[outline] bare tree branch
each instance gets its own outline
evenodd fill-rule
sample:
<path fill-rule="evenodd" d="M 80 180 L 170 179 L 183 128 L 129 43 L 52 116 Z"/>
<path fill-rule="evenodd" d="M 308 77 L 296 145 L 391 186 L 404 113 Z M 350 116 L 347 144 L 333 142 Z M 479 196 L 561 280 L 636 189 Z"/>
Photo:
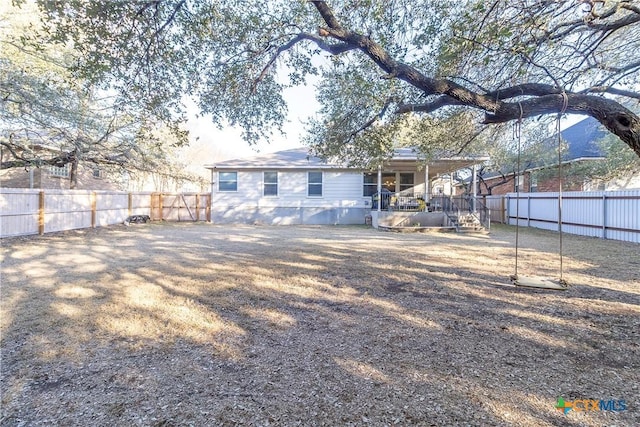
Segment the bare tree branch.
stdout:
<path fill-rule="evenodd" d="M 629 91 L 606 86 L 596 86 L 585 89 L 579 93 L 608 93 L 616 95 L 624 96 L 630 98 L 640 99 L 640 93 L 638 92 Z"/>
<path fill-rule="evenodd" d="M 387 99 L 379 113 L 374 116 L 358 129 L 350 133 L 350 139 L 356 136 L 370 127 L 377 122 L 379 122 L 386 113 L 393 101 L 392 99 Z"/>
<path fill-rule="evenodd" d="M 300 33 L 293 38 L 288 42 L 280 46 L 262 70 L 259 76 L 254 81 L 251 88 L 251 93 L 255 93 L 258 85 L 265 77 L 279 56 L 284 52 L 290 49 L 298 43 L 305 40 L 314 42 L 319 48 L 332 54 L 333 55 L 337 55 L 357 48 L 346 43 L 332 44 L 328 44 L 325 40 L 318 36 L 307 33 Z"/>
<path fill-rule="evenodd" d="M 529 117 L 563 111 L 568 113 L 583 114 L 596 118 L 610 131 L 622 139 L 640 156 L 640 117 L 614 101 L 592 95 L 567 93 L 567 105 L 564 104 L 563 90 L 549 85 L 521 85 L 520 90 L 536 96 L 516 103 L 504 102 L 498 97 L 472 91 L 450 80 L 433 78 L 425 75 L 412 66 L 397 61 L 380 45 L 368 37 L 343 28 L 327 4 L 322 1 L 312 1 L 329 27 L 322 30 L 320 36 L 333 38 L 356 47 L 371 58 L 387 74 L 405 82 L 429 95 L 445 95 L 449 98 L 439 98 L 422 111 L 432 111 L 447 105 L 462 105 L 485 111 L 484 124 L 508 122 L 523 117 Z M 416 111 L 416 105 L 411 107 L 396 112 Z"/>

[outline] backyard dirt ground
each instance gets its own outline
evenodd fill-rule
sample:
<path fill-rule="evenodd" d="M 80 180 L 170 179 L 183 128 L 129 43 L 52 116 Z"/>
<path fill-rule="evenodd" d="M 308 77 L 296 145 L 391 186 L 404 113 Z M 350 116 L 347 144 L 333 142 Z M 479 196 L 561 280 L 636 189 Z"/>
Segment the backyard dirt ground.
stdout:
<path fill-rule="evenodd" d="M 564 235 L 565 277 L 571 285 L 565 292 L 511 287 L 508 277 L 513 271 L 514 229 L 495 226 L 490 235 L 386 233 L 363 227 L 287 226 L 283 227 L 153 223 L 128 227 L 120 226 L 3 240 L 1 244 L 1 426 L 67 425 L 72 426 L 275 426 L 421 425 L 616 426 L 640 425 L 640 245 Z M 520 236 L 520 273 L 558 277 L 558 234 L 524 229 Z M 559 398 L 576 406 L 565 414 L 556 408 Z M 602 408 L 584 399 L 602 400 Z"/>

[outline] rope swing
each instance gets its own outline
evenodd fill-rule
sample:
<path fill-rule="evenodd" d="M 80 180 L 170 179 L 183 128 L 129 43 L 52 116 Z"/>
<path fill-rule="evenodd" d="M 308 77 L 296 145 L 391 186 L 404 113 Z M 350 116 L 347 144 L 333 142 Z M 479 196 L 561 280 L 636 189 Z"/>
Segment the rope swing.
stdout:
<path fill-rule="evenodd" d="M 559 181 L 558 204 L 559 257 L 560 259 L 560 276 L 558 280 L 531 276 L 518 275 L 519 222 L 520 188 L 519 178 L 521 173 L 521 136 L 523 113 L 522 106 L 520 102 L 518 104 L 520 108 L 520 116 L 515 126 L 515 137 L 518 143 L 517 166 L 518 176 L 518 184 L 516 190 L 516 227 L 515 250 L 515 269 L 514 274 L 510 276 L 510 280 L 515 286 L 558 290 L 567 290 L 568 284 L 563 276 L 563 242 L 562 219 L 562 182 L 563 178 L 560 121 L 568 106 L 568 97 L 563 90 L 563 106 L 557 117 L 556 124 L 556 130 L 558 145 L 558 177 Z"/>

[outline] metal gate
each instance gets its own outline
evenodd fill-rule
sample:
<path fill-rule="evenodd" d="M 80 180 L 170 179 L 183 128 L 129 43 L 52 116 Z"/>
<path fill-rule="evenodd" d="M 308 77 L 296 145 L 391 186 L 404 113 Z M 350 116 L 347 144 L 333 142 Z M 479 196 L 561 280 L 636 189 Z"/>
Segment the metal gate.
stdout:
<path fill-rule="evenodd" d="M 210 193 L 151 193 L 151 220 L 158 220 L 184 222 L 211 221 L 211 216 L 210 208 L 211 198 Z"/>

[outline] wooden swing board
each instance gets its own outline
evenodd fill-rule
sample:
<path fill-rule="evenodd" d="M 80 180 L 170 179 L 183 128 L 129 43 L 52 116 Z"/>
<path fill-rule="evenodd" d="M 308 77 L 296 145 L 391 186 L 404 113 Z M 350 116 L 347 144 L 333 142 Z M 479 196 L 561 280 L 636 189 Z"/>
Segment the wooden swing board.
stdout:
<path fill-rule="evenodd" d="M 542 289 L 563 290 L 567 290 L 567 285 L 566 281 L 562 280 L 556 280 L 545 278 L 517 275 L 511 275 L 510 278 L 512 283 L 516 286 Z"/>

